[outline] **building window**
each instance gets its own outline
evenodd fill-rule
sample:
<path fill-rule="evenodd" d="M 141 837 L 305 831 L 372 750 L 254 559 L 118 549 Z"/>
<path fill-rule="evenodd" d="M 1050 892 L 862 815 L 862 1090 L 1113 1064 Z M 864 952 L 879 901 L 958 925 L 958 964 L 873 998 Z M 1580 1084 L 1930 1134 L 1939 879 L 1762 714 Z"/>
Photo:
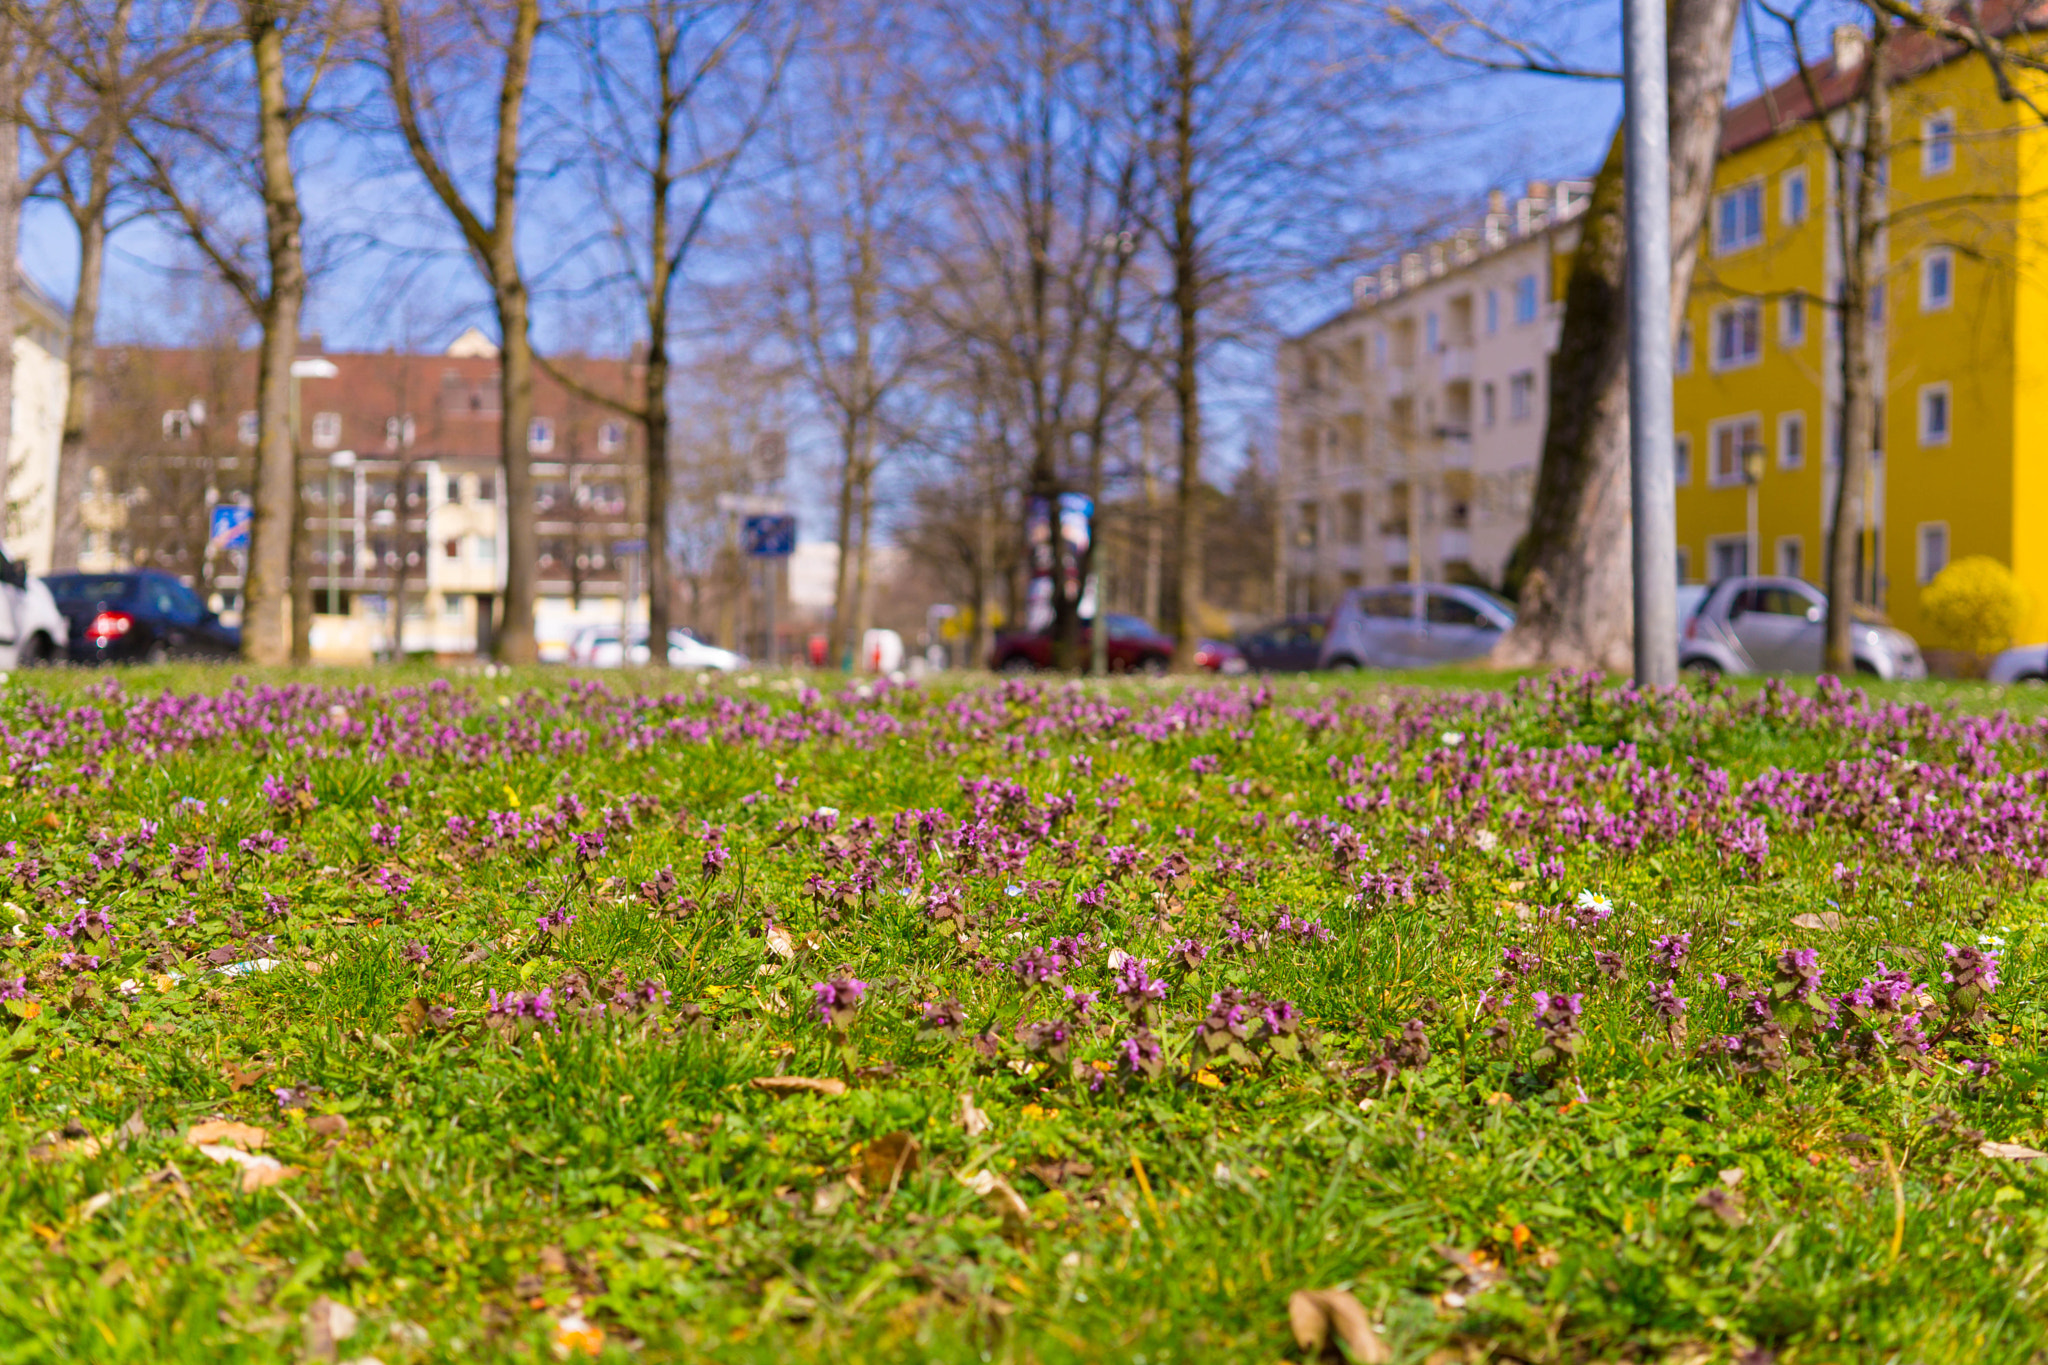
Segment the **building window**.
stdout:
<path fill-rule="evenodd" d="M 1945 522 L 1921 523 L 1917 528 L 1916 541 L 1917 560 L 1916 567 L 1917 581 L 1922 585 L 1927 584 L 1945 568 L 1949 561 L 1949 530 Z"/>
<path fill-rule="evenodd" d="M 1298 504 L 1296 520 L 1296 545 L 1305 549 L 1314 549 L 1318 541 L 1318 505 L 1310 500 Z"/>
<path fill-rule="evenodd" d="M 1922 124 L 1922 173 L 1927 176 L 1939 175 L 1952 169 L 1954 162 L 1955 116 L 1948 111 L 1929 116 Z"/>
<path fill-rule="evenodd" d="M 482 503 L 490 503 L 495 501 L 496 493 L 496 481 L 494 473 L 479 475 L 477 489 L 477 500 Z"/>
<path fill-rule="evenodd" d="M 1774 548 L 1774 571 L 1778 576 L 1799 579 L 1804 578 L 1803 541 L 1800 536 L 1782 536 L 1776 540 Z"/>
<path fill-rule="evenodd" d="M 1801 224 L 1808 215 L 1808 181 L 1806 169 L 1799 167 L 1786 172 L 1781 178 L 1781 219 L 1787 226 Z"/>
<path fill-rule="evenodd" d="M 1780 300 L 1780 323 L 1781 345 L 1788 347 L 1798 347 L 1806 341 L 1805 297 L 1795 293 Z"/>
<path fill-rule="evenodd" d="M 1509 417 L 1511 421 L 1526 421 L 1532 417 L 1534 410 L 1535 376 L 1533 371 L 1522 371 L 1511 375 L 1509 382 Z"/>
<path fill-rule="evenodd" d="M 1374 332 L 1373 341 L 1373 367 L 1376 372 L 1386 370 L 1388 362 L 1388 340 L 1387 335 L 1383 330 Z"/>
<path fill-rule="evenodd" d="M 487 564 L 494 563 L 496 558 L 496 539 L 494 535 L 479 535 L 472 538 L 475 549 L 475 558 L 478 563 Z"/>
<path fill-rule="evenodd" d="M 446 479 L 445 490 L 445 502 L 449 504 L 459 504 L 461 500 L 461 487 L 459 477 L 450 477 Z"/>
<path fill-rule="evenodd" d="M 1715 581 L 1749 574 L 1747 536 L 1716 536 L 1710 540 L 1708 547 L 1711 578 Z"/>
<path fill-rule="evenodd" d="M 1950 440 L 1952 423 L 1950 386 L 1945 382 L 1922 386 L 1919 392 L 1919 441 L 1922 446 L 1946 445 Z"/>
<path fill-rule="evenodd" d="M 1920 278 L 1920 305 L 1923 311 L 1935 311 L 1947 309 L 1953 303 L 1953 252 L 1947 248 L 1933 248 L 1922 255 Z"/>
<path fill-rule="evenodd" d="M 1761 359 L 1761 305 L 1757 300 L 1749 299 L 1729 304 L 1715 310 L 1712 323 L 1713 343 L 1712 361 L 1714 370 L 1722 370 L 1756 364 Z"/>
<path fill-rule="evenodd" d="M 538 454 L 553 452 L 555 445 L 555 427 L 551 418 L 537 417 L 530 423 L 528 437 L 528 452 Z"/>
<path fill-rule="evenodd" d="M 340 414 L 333 412 L 319 412 L 314 414 L 311 426 L 311 442 L 316 449 L 330 450 L 339 446 L 342 435 L 342 419 Z"/>
<path fill-rule="evenodd" d="M 1693 365 L 1694 347 L 1694 332 L 1691 320 L 1687 318 L 1681 322 L 1677 340 L 1674 349 L 1674 372 L 1681 375 L 1690 373 Z"/>
<path fill-rule="evenodd" d="M 1522 277 L 1516 282 L 1514 294 L 1514 319 L 1517 325 L 1533 323 L 1538 317 L 1538 281 L 1534 273 Z"/>
<path fill-rule="evenodd" d="M 1500 316 L 1498 291 L 1490 288 L 1485 293 L 1485 330 L 1490 335 L 1498 333 Z"/>
<path fill-rule="evenodd" d="M 191 435 L 193 424 L 190 413 L 184 409 L 172 409 L 164 412 L 161 419 L 162 436 L 165 440 L 180 441 L 188 439 Z"/>
<path fill-rule="evenodd" d="M 1747 452 L 1761 446 L 1760 420 L 1754 416 L 1746 416 L 1713 423 L 1709 431 L 1710 454 L 1709 485 L 1715 487 L 1735 486 L 1744 483 L 1744 457 Z"/>
<path fill-rule="evenodd" d="M 1692 443 L 1689 434 L 1680 433 L 1674 435 L 1673 442 L 1674 466 L 1674 482 L 1676 486 L 1690 486 L 1692 474 Z"/>
<path fill-rule="evenodd" d="M 387 417 L 385 425 L 385 445 L 388 450 L 409 449 L 414 443 L 416 432 L 415 422 L 410 415 Z"/>
<path fill-rule="evenodd" d="M 1806 426 L 1804 413 L 1781 414 L 1778 423 L 1778 464 L 1781 469 L 1794 470 L 1803 467 L 1805 455 L 1805 438 Z"/>
<path fill-rule="evenodd" d="M 1425 354 L 1436 354 L 1441 348 L 1440 324 L 1438 314 L 1433 310 L 1425 315 Z"/>
<path fill-rule="evenodd" d="M 1752 182 L 1724 193 L 1716 198 L 1713 225 L 1714 249 L 1717 254 L 1726 254 L 1758 244 L 1763 239 L 1763 188 L 1761 182 Z"/>
<path fill-rule="evenodd" d="M 244 411 L 237 415 L 237 438 L 240 445 L 253 448 L 258 442 L 260 431 L 259 415 L 254 411 Z"/>
<path fill-rule="evenodd" d="M 449 538 L 444 543 L 444 557 L 450 560 L 458 560 L 461 556 L 461 538 Z"/>
<path fill-rule="evenodd" d="M 1491 381 L 1481 384 L 1481 414 L 1483 426 L 1487 428 L 1495 427 L 1497 418 L 1497 394 L 1495 385 Z"/>
<path fill-rule="evenodd" d="M 1346 545 L 1359 545 L 1364 541 L 1365 507 L 1363 495 L 1355 492 L 1343 495 L 1339 505 L 1339 540 Z"/>
<path fill-rule="evenodd" d="M 1690 582 L 1692 578 L 1691 569 L 1691 559 L 1689 547 L 1679 546 L 1676 550 L 1676 581 L 1681 584 Z"/>
<path fill-rule="evenodd" d="M 610 421 L 600 425 L 598 436 L 598 449 L 600 453 L 607 454 L 617 453 L 624 448 L 626 440 L 626 430 L 622 422 Z"/>

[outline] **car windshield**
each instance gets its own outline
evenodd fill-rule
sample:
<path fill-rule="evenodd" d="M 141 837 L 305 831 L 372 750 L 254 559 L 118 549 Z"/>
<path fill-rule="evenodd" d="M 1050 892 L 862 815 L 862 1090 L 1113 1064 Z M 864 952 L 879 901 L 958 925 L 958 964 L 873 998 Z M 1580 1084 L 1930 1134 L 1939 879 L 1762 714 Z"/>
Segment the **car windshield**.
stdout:
<path fill-rule="evenodd" d="M 48 577 L 44 580 L 54 599 L 62 604 L 81 604 L 122 601 L 129 596 L 136 580 L 122 575 L 96 575 L 74 574 Z"/>

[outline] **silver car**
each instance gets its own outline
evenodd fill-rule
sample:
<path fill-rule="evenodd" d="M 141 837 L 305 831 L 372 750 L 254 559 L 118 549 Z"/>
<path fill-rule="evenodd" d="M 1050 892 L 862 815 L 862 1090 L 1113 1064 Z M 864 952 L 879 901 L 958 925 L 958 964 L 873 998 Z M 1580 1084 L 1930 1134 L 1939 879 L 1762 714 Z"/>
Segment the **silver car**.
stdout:
<path fill-rule="evenodd" d="M 2048 685 L 2048 644 L 2010 648 L 1995 656 L 1988 667 L 1985 680 L 1993 683 L 2006 684 L 2031 683 Z"/>
<path fill-rule="evenodd" d="M 1679 659 L 1683 669 L 1715 674 L 1818 674 L 1823 659 L 1827 597 L 1817 588 L 1797 578 L 1750 576 L 1726 579 L 1714 584 L 1684 627 Z M 1859 605 L 1853 609 L 1852 646 L 1856 671 L 1890 681 L 1923 679 L 1927 670 L 1916 643 L 1877 612 Z"/>
<path fill-rule="evenodd" d="M 1427 583 L 1350 590 L 1333 615 L 1317 666 L 1326 670 L 1420 667 L 1488 655 L 1516 620 L 1512 606 L 1482 589 L 1460 585 Z"/>

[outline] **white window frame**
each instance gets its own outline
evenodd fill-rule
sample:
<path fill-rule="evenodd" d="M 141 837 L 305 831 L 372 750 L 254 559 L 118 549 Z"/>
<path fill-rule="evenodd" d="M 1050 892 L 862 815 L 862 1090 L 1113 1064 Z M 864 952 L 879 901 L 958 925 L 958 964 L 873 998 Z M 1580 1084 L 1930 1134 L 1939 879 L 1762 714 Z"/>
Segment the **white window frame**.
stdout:
<path fill-rule="evenodd" d="M 1715 196 L 1713 201 L 1711 226 L 1714 256 L 1732 255 L 1759 245 L 1763 242 L 1765 213 L 1763 201 L 1764 188 L 1762 178 L 1757 178 L 1731 187 Z M 1723 204 L 1747 200 L 1751 195 L 1755 198 L 1754 234 L 1730 237 L 1723 231 Z M 1738 209 L 1738 217 L 1747 218 L 1747 214 Z"/>
<path fill-rule="evenodd" d="M 1681 321 L 1679 333 L 1674 349 L 1674 372 L 1679 375 L 1691 374 L 1693 367 L 1696 344 L 1695 331 L 1690 316 Z"/>
<path fill-rule="evenodd" d="M 1945 446 L 1951 443 L 1955 424 L 1955 417 L 1951 385 L 1946 381 L 1922 385 L 1919 389 L 1916 402 L 1916 420 L 1920 446 L 1925 447 Z M 1941 431 L 1931 430 L 1929 419 L 1930 398 L 1940 398 L 1943 418 Z"/>
<path fill-rule="evenodd" d="M 1481 422 L 1483 429 L 1493 429 L 1498 423 L 1498 400 L 1497 387 L 1493 381 L 1486 381 L 1481 384 Z"/>
<path fill-rule="evenodd" d="M 1810 211 L 1810 182 L 1806 168 L 1799 166 L 1786 171 L 1780 177 L 1780 220 L 1783 225 L 1794 226 L 1804 222 Z M 1793 191 L 1797 187 L 1796 203 Z"/>
<path fill-rule="evenodd" d="M 1692 483 L 1693 449 L 1692 439 L 1689 433 L 1674 433 L 1673 440 L 1674 468 L 1674 487 L 1687 487 Z"/>
<path fill-rule="evenodd" d="M 332 450 L 340 446 L 342 434 L 342 415 L 336 412 L 316 412 L 312 418 L 310 429 L 310 441 L 315 449 Z"/>
<path fill-rule="evenodd" d="M 1955 258 L 1953 250 L 1947 247 L 1934 247 L 1923 251 L 1920 264 L 1919 297 L 1921 312 L 1945 311 L 1953 306 L 1955 295 Z M 1943 288 L 1939 295 L 1934 291 L 1938 265 Z"/>
<path fill-rule="evenodd" d="M 600 453 L 607 454 L 617 453 L 626 447 L 626 429 L 624 423 L 616 420 L 608 420 L 600 425 L 598 436 L 598 449 Z"/>
<path fill-rule="evenodd" d="M 1952 560 L 1952 545 L 1949 525 L 1946 521 L 1922 522 L 1915 529 L 1916 581 L 1924 587 Z M 1938 535 L 1940 544 L 1940 564 L 1931 564 L 1929 549 L 1930 535 Z"/>
<path fill-rule="evenodd" d="M 1711 580 L 1735 575 L 1723 575 L 1718 572 L 1717 562 L 1723 549 L 1732 549 L 1740 553 L 1743 566 L 1740 572 L 1744 576 L 1754 572 L 1754 567 L 1748 564 L 1748 542 L 1746 534 L 1739 534 L 1710 536 L 1707 543 L 1707 569 Z"/>
<path fill-rule="evenodd" d="M 257 445 L 260 437 L 260 416 L 258 412 L 252 410 L 240 412 L 237 417 L 237 442 L 244 447 L 253 447 Z"/>
<path fill-rule="evenodd" d="M 1777 468 L 1786 471 L 1804 468 L 1808 445 L 1806 415 L 1803 411 L 1780 413 L 1777 423 Z M 1795 442 L 1793 432 L 1797 433 L 1795 454 L 1793 449 Z"/>
<path fill-rule="evenodd" d="M 1500 324 L 1500 308 L 1499 291 L 1494 288 L 1488 288 L 1485 297 L 1485 325 L 1488 336 L 1498 334 Z"/>
<path fill-rule="evenodd" d="M 1523 422 L 1532 420 L 1535 414 L 1536 387 L 1534 370 L 1521 370 L 1510 375 L 1509 380 L 1508 418 L 1510 422 Z M 1517 396 L 1526 394 L 1526 402 L 1518 405 Z"/>
<path fill-rule="evenodd" d="M 1719 467 L 1717 459 L 1722 431 L 1749 429 L 1753 432 L 1755 440 L 1760 444 L 1762 437 L 1761 415 L 1753 412 L 1723 418 L 1709 424 L 1706 457 L 1707 486 L 1714 488 L 1737 487 L 1743 486 L 1742 465 L 1742 449 L 1748 442 L 1739 442 L 1736 448 L 1736 460 L 1732 471 L 1724 476 Z"/>
<path fill-rule="evenodd" d="M 167 441 L 182 441 L 190 438 L 193 428 L 193 423 L 189 411 L 183 408 L 165 410 L 161 419 L 161 430 L 163 439 Z"/>
<path fill-rule="evenodd" d="M 1923 177 L 1934 177 L 1948 173 L 1955 168 L 1956 116 L 1951 108 L 1930 113 L 1921 123 L 1921 172 Z"/>
<path fill-rule="evenodd" d="M 1779 301 L 1779 342 L 1782 347 L 1791 348 L 1803 345 L 1807 339 L 1806 300 L 1803 294 L 1795 293 L 1782 297 Z"/>
<path fill-rule="evenodd" d="M 550 453 L 555 449 L 556 439 L 556 427 L 552 418 L 544 416 L 536 416 L 530 420 L 527 441 L 528 453 L 541 454 Z"/>
<path fill-rule="evenodd" d="M 1761 302 L 1753 297 L 1732 301 L 1714 308 L 1710 314 L 1710 369 L 1717 373 L 1752 367 L 1761 364 L 1763 352 L 1763 323 Z M 1737 312 L 1754 314 L 1755 320 L 1755 350 L 1750 354 L 1733 358 L 1724 358 L 1719 347 L 1723 318 Z"/>
<path fill-rule="evenodd" d="M 1779 576 L 1804 580 L 1804 552 L 1803 537 L 1798 535 L 1782 535 L 1775 539 L 1773 545 L 1773 572 Z"/>

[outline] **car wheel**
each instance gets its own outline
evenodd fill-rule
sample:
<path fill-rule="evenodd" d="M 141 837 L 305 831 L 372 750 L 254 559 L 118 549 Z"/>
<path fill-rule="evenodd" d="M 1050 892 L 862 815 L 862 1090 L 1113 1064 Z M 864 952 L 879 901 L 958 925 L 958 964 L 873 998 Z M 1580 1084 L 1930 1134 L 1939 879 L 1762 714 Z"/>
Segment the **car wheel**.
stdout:
<path fill-rule="evenodd" d="M 1686 659 L 1682 665 L 1682 671 L 1687 675 L 1706 680 L 1714 680 L 1722 676 L 1723 670 L 1712 660 L 1700 657 Z"/>
<path fill-rule="evenodd" d="M 2037 687 L 2048 686 L 2048 674 L 2026 674 L 2015 679 L 2015 685 Z"/>
<path fill-rule="evenodd" d="M 1340 656 L 1329 663 L 1326 671 L 1337 673 L 1356 673 L 1360 667 L 1358 661 L 1348 656 Z"/>
<path fill-rule="evenodd" d="M 1002 674 L 1015 675 L 1029 674 L 1034 671 L 1034 666 L 1027 656 L 1020 654 L 1014 654 L 1004 659 L 998 666 L 997 671 Z"/>
<path fill-rule="evenodd" d="M 24 669 L 46 667 L 55 662 L 55 651 L 52 643 L 48 636 L 40 633 L 31 636 L 18 655 L 18 666 Z"/>
<path fill-rule="evenodd" d="M 1881 673 L 1870 661 L 1858 657 L 1854 662 L 1853 671 L 1855 675 L 1882 679 Z"/>

